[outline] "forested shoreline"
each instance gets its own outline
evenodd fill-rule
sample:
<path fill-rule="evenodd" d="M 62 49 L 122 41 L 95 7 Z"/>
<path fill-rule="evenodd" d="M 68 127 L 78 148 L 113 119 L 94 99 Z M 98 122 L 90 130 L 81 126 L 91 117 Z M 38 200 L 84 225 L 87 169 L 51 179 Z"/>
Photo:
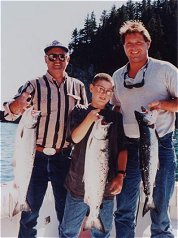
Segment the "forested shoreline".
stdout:
<path fill-rule="evenodd" d="M 114 4 L 110 11 L 103 10 L 98 23 L 97 23 L 94 11 L 87 15 L 85 20 L 83 29 L 79 29 L 75 28 L 72 33 L 72 37 L 69 46 L 71 52 L 70 69 L 75 75 L 75 68 L 81 68 L 79 69 L 88 73 L 89 77 L 87 81 L 91 80 L 93 74 L 100 72 L 105 72 L 111 74 L 118 68 L 124 65 L 127 61 L 119 35 L 119 29 L 125 20 L 141 20 L 149 31 L 152 39 L 151 47 L 149 51 L 149 56 L 168 61 L 178 67 L 177 55 L 178 55 L 177 39 L 178 33 L 177 29 L 178 27 L 177 0 L 157 0 L 153 1 L 147 0 L 143 0 L 138 2 L 129 0 L 123 4 L 118 10 Z"/>
<path fill-rule="evenodd" d="M 71 53 L 71 59 L 67 71 L 71 76 L 78 78 L 85 84 L 88 96 L 90 98 L 88 87 L 94 75 L 99 72 L 104 72 L 112 75 L 115 70 L 124 65 L 127 61 L 119 34 L 119 29 L 125 20 L 141 20 L 149 31 L 152 39 L 151 47 L 149 51 L 149 56 L 159 59 L 168 61 L 178 67 L 178 62 L 177 58 L 178 52 L 178 19 L 177 0 L 158 0 L 150 1 L 152 0 L 132 1 L 130 0 L 126 2 L 123 1 L 123 5 L 117 9 L 115 5 L 108 11 L 103 9 L 99 22 L 96 21 L 94 10 L 85 17 L 84 22 L 84 27 L 80 29 L 75 28 L 71 34 L 71 40 L 69 46 Z M 0 120 L 0 121 L 4 121 L 2 110 Z M 14 122 L 18 123 L 19 119 Z M 178 127 L 177 122 L 176 127 Z"/>

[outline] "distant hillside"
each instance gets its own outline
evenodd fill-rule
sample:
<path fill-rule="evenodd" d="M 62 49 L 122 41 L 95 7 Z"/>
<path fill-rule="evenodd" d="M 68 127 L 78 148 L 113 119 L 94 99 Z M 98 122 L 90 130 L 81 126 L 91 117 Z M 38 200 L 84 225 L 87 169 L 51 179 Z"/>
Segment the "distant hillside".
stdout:
<path fill-rule="evenodd" d="M 72 33 L 71 41 L 69 45 L 71 53 L 71 58 L 70 62 L 73 67 L 78 67 L 84 71 L 90 70 L 93 75 L 99 72 L 104 72 L 112 75 L 115 70 L 123 66 L 127 61 L 119 34 L 119 30 L 124 21 L 129 20 L 141 20 L 144 24 L 150 33 L 152 40 L 151 46 L 149 50 L 149 56 L 159 59 L 168 61 L 178 67 L 178 59 L 177 61 L 178 50 L 177 43 L 178 29 L 177 25 L 178 21 L 178 7 L 178 0 L 149 0 L 135 1 L 129 0 L 117 9 L 114 4 L 110 11 L 103 10 L 103 11 L 100 17 L 99 23 L 97 23 L 94 11 L 87 15 L 84 21 L 84 27 L 80 29 L 75 28 Z"/>

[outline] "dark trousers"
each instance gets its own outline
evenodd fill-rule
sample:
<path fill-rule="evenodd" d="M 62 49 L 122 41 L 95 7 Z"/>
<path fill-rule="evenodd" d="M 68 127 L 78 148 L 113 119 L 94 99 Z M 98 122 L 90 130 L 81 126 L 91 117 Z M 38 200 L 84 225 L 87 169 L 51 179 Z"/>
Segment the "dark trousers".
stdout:
<path fill-rule="evenodd" d="M 48 186 L 48 181 L 51 181 L 54 197 L 55 203 L 55 207 L 59 224 L 58 230 L 60 228 L 60 224 L 62 221 L 64 210 L 67 191 L 64 187 L 64 182 L 69 169 L 70 164 L 70 160 L 69 156 L 71 151 L 65 151 L 59 153 L 52 156 L 48 156 L 41 152 L 36 152 L 34 166 L 27 194 L 27 200 L 31 208 L 32 212 L 22 212 L 20 223 L 19 238 L 29 238 L 36 237 L 37 231 L 35 227 L 37 223 L 37 219 L 39 215 L 39 211 L 42 205 L 43 200 Z"/>

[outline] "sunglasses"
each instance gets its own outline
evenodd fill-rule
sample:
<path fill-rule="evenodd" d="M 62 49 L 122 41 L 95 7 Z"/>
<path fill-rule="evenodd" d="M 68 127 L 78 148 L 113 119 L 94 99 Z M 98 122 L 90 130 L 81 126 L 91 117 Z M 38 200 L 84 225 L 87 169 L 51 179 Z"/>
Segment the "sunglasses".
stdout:
<path fill-rule="evenodd" d="M 103 93 L 107 95 L 107 96 L 111 96 L 113 92 L 113 90 L 111 89 L 109 90 L 108 88 L 108 90 L 103 87 L 99 85 L 94 85 L 94 86 L 96 89 L 98 93 L 103 94 Z"/>
<path fill-rule="evenodd" d="M 126 73 L 125 71 L 124 78 L 124 83 L 123 84 L 125 88 L 131 89 L 135 87 L 135 88 L 139 88 L 144 86 L 145 82 L 145 73 L 147 69 L 148 65 L 148 63 L 147 63 L 144 68 L 143 74 L 143 78 L 141 82 L 140 83 L 132 84 L 127 85 L 125 81 L 126 80 L 126 76 L 128 76 L 129 66 L 128 64 L 127 71 Z"/>
<path fill-rule="evenodd" d="M 68 55 L 62 54 L 48 54 L 50 55 L 45 55 L 48 57 L 49 61 L 53 62 L 57 60 L 57 59 L 61 61 L 62 62 L 64 62 L 66 60 L 67 56 Z"/>

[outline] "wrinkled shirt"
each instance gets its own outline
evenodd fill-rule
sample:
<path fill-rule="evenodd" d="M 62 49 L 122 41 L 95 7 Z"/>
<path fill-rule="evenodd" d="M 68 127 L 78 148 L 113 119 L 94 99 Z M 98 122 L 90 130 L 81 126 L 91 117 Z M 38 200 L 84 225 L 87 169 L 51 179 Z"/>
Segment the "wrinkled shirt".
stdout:
<path fill-rule="evenodd" d="M 144 66 L 140 69 L 134 79 L 131 79 L 133 84 L 142 82 L 143 76 L 145 70 L 144 83 L 143 87 L 129 89 L 124 87 L 124 75 L 127 70 L 127 65 L 126 65 L 114 72 L 113 77 L 115 84 L 115 88 L 113 96 L 111 100 L 111 104 L 121 106 L 121 112 L 123 116 L 123 120 L 125 133 L 127 137 L 134 138 L 138 138 L 140 137 L 138 124 L 135 117 L 134 111 L 141 111 L 141 106 L 147 108 L 149 103 L 159 100 L 167 100 L 178 97 L 178 71 L 176 67 L 170 63 L 165 61 L 158 60 L 150 57 L 148 59 L 148 63 L 146 71 Z M 158 115 L 157 120 L 155 126 L 160 138 L 167 134 L 175 130 L 175 113 L 173 112 L 162 110 L 158 110 Z M 127 84 L 129 79 L 130 78 L 126 78 Z"/>
<path fill-rule="evenodd" d="M 69 126 L 69 118 L 70 113 L 75 105 L 79 103 L 87 105 L 87 100 L 85 88 L 83 83 L 77 79 L 70 77 L 66 74 L 64 80 L 59 87 L 57 83 L 48 72 L 43 76 L 38 78 L 27 82 L 25 85 L 21 86 L 18 92 L 15 96 L 14 99 L 20 96 L 24 92 L 30 93 L 32 97 L 31 102 L 35 110 L 41 111 L 41 115 L 39 121 L 37 129 L 37 144 L 44 147 L 63 148 L 67 147 L 69 144 L 66 140 L 67 134 L 69 131 L 68 124 Z M 4 103 L 5 113 L 5 120 L 12 120 L 16 119 L 21 115 L 16 115 L 12 114 L 9 108 L 9 102 Z"/>

